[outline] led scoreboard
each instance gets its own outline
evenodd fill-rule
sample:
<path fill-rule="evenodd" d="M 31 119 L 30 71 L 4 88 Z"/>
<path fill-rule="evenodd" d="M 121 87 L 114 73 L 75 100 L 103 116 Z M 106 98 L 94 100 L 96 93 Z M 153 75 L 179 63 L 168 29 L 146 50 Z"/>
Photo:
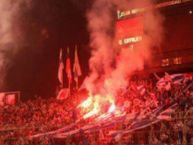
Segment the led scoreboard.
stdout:
<path fill-rule="evenodd" d="M 138 42 L 142 41 L 143 32 L 144 32 L 143 18 L 142 16 L 138 16 L 134 17 L 126 19 L 120 20 L 116 22 L 116 39 L 120 47 L 121 46 L 128 45 L 137 43 Z"/>

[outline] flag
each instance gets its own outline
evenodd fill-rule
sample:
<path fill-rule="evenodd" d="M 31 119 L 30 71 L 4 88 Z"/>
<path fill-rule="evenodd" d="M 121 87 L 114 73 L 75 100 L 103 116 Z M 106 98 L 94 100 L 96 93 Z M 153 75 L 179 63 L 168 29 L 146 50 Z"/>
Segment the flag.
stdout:
<path fill-rule="evenodd" d="M 63 86 L 63 82 L 64 84 L 63 79 L 63 74 L 64 66 L 62 58 L 62 47 L 60 50 L 59 61 L 58 74 L 58 79 L 62 86 Z"/>
<path fill-rule="evenodd" d="M 66 65 L 66 71 L 67 77 L 69 81 L 70 82 L 72 78 L 71 71 L 71 64 L 70 59 L 69 48 L 67 48 L 67 52 Z M 69 85 L 70 85 L 70 84 L 69 83 Z"/>
<path fill-rule="evenodd" d="M 183 84 L 183 82 L 185 78 L 183 74 L 174 74 L 170 75 L 167 73 L 165 73 L 165 76 L 158 81 L 156 85 L 158 89 L 162 89 L 169 90 L 171 89 L 171 84 L 176 84 L 174 85 L 179 84 L 179 85 Z"/>
<path fill-rule="evenodd" d="M 171 75 L 172 82 L 175 84 L 182 84 L 184 79 L 185 79 L 184 74 L 175 74 Z"/>
<path fill-rule="evenodd" d="M 82 75 L 82 73 L 80 65 L 77 51 L 77 46 L 75 49 L 74 65 L 73 66 L 74 79 L 76 82 L 77 84 L 78 82 L 78 77 Z"/>
<path fill-rule="evenodd" d="M 65 89 L 61 89 L 58 94 L 57 96 L 57 100 L 63 100 L 67 99 L 70 93 L 68 88 L 63 88 Z"/>
<path fill-rule="evenodd" d="M 178 73 L 180 74 L 175 74 L 169 75 L 168 73 L 164 73 L 166 74 L 165 77 L 164 77 L 166 81 L 169 81 L 173 83 L 174 84 L 182 84 L 184 79 L 185 79 L 185 78 L 184 74 Z"/>

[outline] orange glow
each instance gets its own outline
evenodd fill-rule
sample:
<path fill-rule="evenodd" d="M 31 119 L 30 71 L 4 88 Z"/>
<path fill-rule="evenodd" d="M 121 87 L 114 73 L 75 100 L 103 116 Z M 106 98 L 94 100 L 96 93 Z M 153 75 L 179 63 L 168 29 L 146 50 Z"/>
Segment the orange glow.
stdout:
<path fill-rule="evenodd" d="M 88 99 L 84 101 L 84 102 L 80 104 L 80 107 L 85 108 L 87 108 L 91 106 L 92 102 L 92 97 L 88 97 Z"/>
<path fill-rule="evenodd" d="M 110 106 L 110 107 L 108 111 L 108 113 L 113 113 L 116 109 L 116 107 L 114 103 Z"/>
<path fill-rule="evenodd" d="M 109 115 L 107 114 L 114 113 L 115 113 L 116 109 L 115 101 L 114 100 L 112 96 L 113 95 L 104 95 L 106 96 L 98 95 L 93 96 L 92 97 L 91 92 L 87 100 L 83 101 L 84 102 L 79 105 L 79 106 L 83 108 L 83 109 L 86 108 L 90 110 L 90 111 L 83 115 L 83 118 L 86 119 L 96 115 L 99 115 L 102 116 L 98 118 L 104 118 Z M 106 110 L 102 108 L 105 104 L 109 104 L 110 106 L 108 107 L 108 111 L 104 112 Z M 91 110 L 89 109 L 90 107 L 91 109 Z M 104 114 L 101 114 L 102 113 Z"/>
<path fill-rule="evenodd" d="M 112 97 L 110 95 L 109 98 L 111 105 L 108 111 L 108 113 L 113 113 L 114 111 L 115 113 L 116 107 L 115 103 Z"/>
<path fill-rule="evenodd" d="M 93 116 L 98 114 L 99 110 L 99 108 L 98 103 L 94 103 L 94 107 L 93 110 L 83 116 L 84 119 L 86 119 Z"/>
<path fill-rule="evenodd" d="M 97 115 L 100 110 L 99 108 L 99 104 L 98 99 L 99 99 L 99 95 L 95 96 L 94 100 L 95 98 L 94 102 L 93 109 L 82 117 L 85 119 L 86 119 L 95 115 Z M 94 97 L 90 97 L 88 98 L 93 98 Z M 94 99 L 90 99 L 92 100 Z"/>

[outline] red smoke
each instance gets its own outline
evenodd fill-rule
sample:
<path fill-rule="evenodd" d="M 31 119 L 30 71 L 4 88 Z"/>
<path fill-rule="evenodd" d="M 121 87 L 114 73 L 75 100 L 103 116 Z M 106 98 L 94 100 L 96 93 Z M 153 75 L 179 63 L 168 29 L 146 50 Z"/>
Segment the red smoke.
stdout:
<path fill-rule="evenodd" d="M 95 0 L 91 8 L 88 12 L 87 16 L 88 20 L 88 28 L 90 32 L 90 43 L 92 55 L 89 62 L 90 66 L 90 74 L 86 82 L 86 87 L 90 93 L 90 97 L 94 97 L 93 101 L 95 105 L 94 106 L 91 114 L 96 114 L 100 110 L 100 106 L 101 102 L 107 101 L 111 104 L 109 109 L 116 110 L 115 102 L 116 98 L 114 98 L 117 94 L 118 90 L 126 88 L 128 84 L 128 79 L 134 72 L 138 70 L 142 70 L 146 61 L 150 60 L 151 52 L 151 48 L 156 45 L 159 45 L 161 41 L 162 31 L 162 19 L 159 13 L 154 10 L 149 11 L 145 13 L 143 17 L 135 18 L 136 23 L 127 24 L 127 28 L 124 28 L 125 32 L 117 32 L 120 34 L 124 34 L 125 37 L 127 32 L 132 32 L 132 27 L 136 27 L 134 34 L 142 35 L 142 41 L 138 42 L 132 49 L 129 47 L 122 49 L 118 46 L 117 41 L 115 34 L 116 27 L 113 12 L 114 8 L 119 9 L 125 9 L 133 7 L 152 6 L 151 0 L 142 1 L 144 0 L 133 0 L 129 2 L 122 0 Z M 139 25 L 139 29 L 135 26 L 135 25 Z M 142 32 L 142 27 L 144 29 Z"/>

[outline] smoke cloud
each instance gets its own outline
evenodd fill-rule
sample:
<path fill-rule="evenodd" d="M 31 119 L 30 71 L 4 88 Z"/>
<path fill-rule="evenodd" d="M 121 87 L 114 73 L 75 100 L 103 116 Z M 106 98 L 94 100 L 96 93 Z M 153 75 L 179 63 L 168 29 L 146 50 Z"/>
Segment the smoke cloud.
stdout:
<path fill-rule="evenodd" d="M 151 48 L 160 44 L 162 39 L 162 31 L 163 33 L 162 25 L 163 19 L 161 15 L 157 11 L 153 9 L 143 14 L 143 18 L 140 22 L 144 24 L 144 33 L 142 37 L 143 40 L 137 44 L 133 49 L 127 48 L 122 49 L 118 47 L 117 42 L 115 38 L 115 30 L 114 23 L 115 25 L 114 12 L 118 9 L 126 10 L 133 7 L 146 7 L 151 8 L 153 3 L 149 0 L 129 0 L 131 1 L 123 0 L 95 0 L 92 6 L 87 14 L 88 24 L 88 28 L 90 32 L 90 45 L 92 49 L 91 52 L 91 57 L 89 62 L 90 68 L 90 75 L 86 82 L 86 86 L 89 91 L 93 93 L 107 94 L 116 95 L 117 91 L 121 88 L 125 88 L 128 84 L 128 79 L 135 71 L 144 69 L 144 62 L 150 60 L 151 56 Z"/>
<path fill-rule="evenodd" d="M 22 31 L 20 30 L 18 25 L 20 16 L 21 14 L 20 12 L 21 8 L 26 7 L 26 8 L 30 7 L 30 1 L 20 0 L 12 1 L 14 0 L 1 0 L 0 5 L 0 75 L 0 88 L 2 88 L 4 84 L 4 79 L 6 75 L 7 70 L 10 64 L 11 58 L 17 53 L 20 48 L 19 45 Z"/>

